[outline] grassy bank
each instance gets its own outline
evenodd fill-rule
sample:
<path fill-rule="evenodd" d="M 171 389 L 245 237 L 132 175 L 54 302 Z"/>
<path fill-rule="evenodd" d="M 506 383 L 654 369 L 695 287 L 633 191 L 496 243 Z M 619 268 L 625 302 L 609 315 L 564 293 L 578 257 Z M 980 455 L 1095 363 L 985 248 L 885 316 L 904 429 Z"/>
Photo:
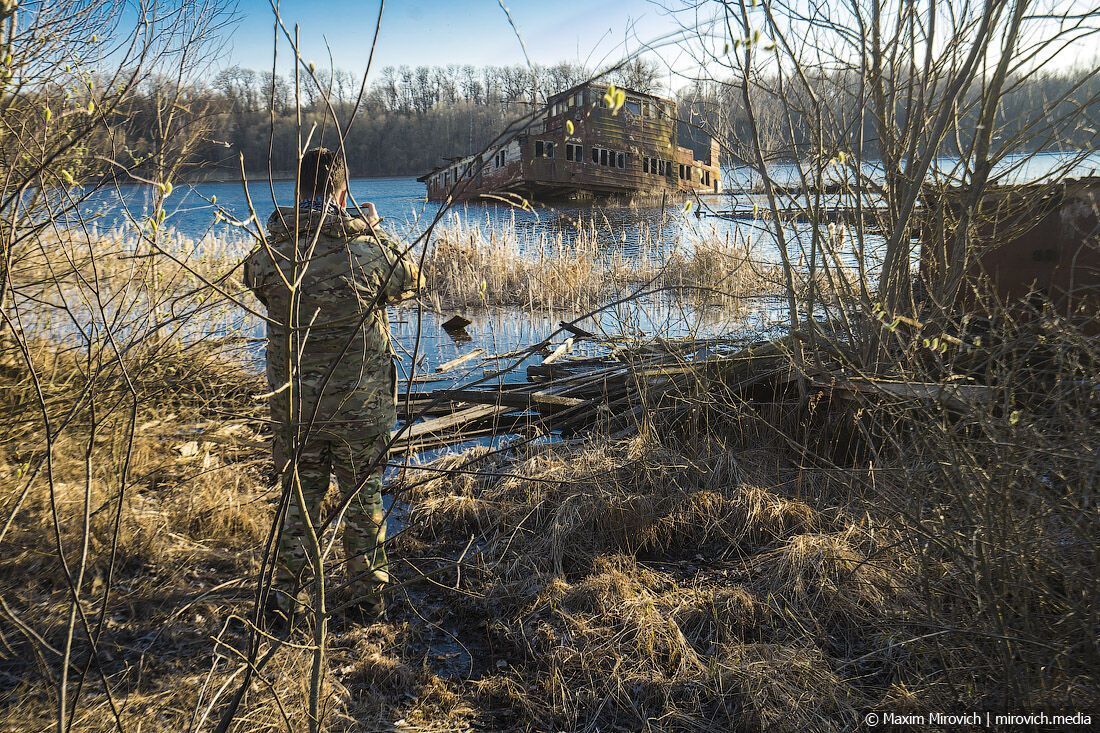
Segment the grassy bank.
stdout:
<path fill-rule="evenodd" d="M 633 420 L 552 445 L 521 445 L 504 454 L 478 448 L 425 465 L 399 462 L 391 487 L 398 509 L 391 546 L 396 582 L 389 620 L 360 628 L 333 617 L 321 697 L 326 730 L 851 730 L 867 711 L 918 712 L 982 709 L 1090 710 L 1099 703 L 1095 628 L 1097 428 L 1095 378 L 1100 358 L 1092 331 L 1043 311 L 955 329 L 942 345 L 896 324 L 853 316 L 852 328 L 877 340 L 876 377 L 981 387 L 982 399 L 961 406 L 884 391 L 864 397 L 821 386 L 825 375 L 859 375 L 860 343 L 822 328 L 754 383 L 702 371 Z M 275 512 L 262 383 L 239 336 L 249 332 L 233 254 L 211 243 L 167 242 L 160 253 L 122 242 L 59 238 L 22 254 L 12 272 L 18 298 L 9 305 L 22 329 L 0 341 L 0 479 L 4 484 L 0 534 L 1 728 L 43 730 L 76 700 L 79 730 L 212 730 L 244 676 L 257 588 Z M 576 305 L 606 300 L 608 289 L 653 280 L 688 298 L 699 289 L 727 289 L 710 304 L 736 312 L 773 280 L 748 267 L 740 244 L 702 243 L 666 260 L 623 261 L 584 244 L 551 256 L 464 230 L 446 230 L 427 263 L 432 298 L 455 307 Z M 231 731 L 299 730 L 305 728 L 312 638 L 304 627 L 285 641 L 260 635 L 255 675 Z M 331 605 L 344 604 L 339 546 L 335 546 Z"/>
<path fill-rule="evenodd" d="M 784 393 L 748 400 L 718 380 L 653 408 L 628 437 L 611 439 L 599 432 L 565 444 L 521 447 L 504 456 L 477 449 L 424 466 L 406 465 L 391 488 L 405 509 L 391 546 L 398 586 L 389 621 L 360 629 L 334 619 L 323 696 L 328 730 L 729 730 L 851 730 L 868 710 L 907 712 L 980 709 L 1088 710 L 1098 702 L 1090 618 L 1095 602 L 1095 397 L 1069 377 L 1095 363 L 1092 341 L 1046 324 L 1038 351 L 1002 347 L 990 377 L 1000 399 L 954 417 L 924 403 L 886 402 L 871 410 Z M 247 627 L 274 501 L 258 379 L 230 354 L 206 344 L 186 346 L 165 342 L 117 360 L 105 351 L 90 363 L 50 344 L 32 344 L 33 373 L 7 352 L 0 407 L 10 428 L 0 448 L 4 496 L 4 727 L 26 731 L 47 726 L 56 712 L 56 664 L 67 644 L 74 586 L 81 597 L 74 638 L 96 638 L 97 659 L 80 650 L 70 661 L 74 677 L 85 669 L 78 728 L 110 731 L 116 714 L 125 729 L 208 730 L 240 677 Z M 303 629 L 266 662 L 232 731 L 297 730 L 304 725 L 309 636 Z M 1038 357 L 1058 363 L 1063 379 L 1050 383 Z M 42 409 L 63 429 L 43 430 Z"/>

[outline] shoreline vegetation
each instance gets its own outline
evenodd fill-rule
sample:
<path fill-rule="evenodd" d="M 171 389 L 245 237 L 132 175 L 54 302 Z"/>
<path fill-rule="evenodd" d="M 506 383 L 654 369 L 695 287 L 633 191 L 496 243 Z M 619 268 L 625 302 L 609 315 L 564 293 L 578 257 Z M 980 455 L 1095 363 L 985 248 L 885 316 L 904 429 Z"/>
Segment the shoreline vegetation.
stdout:
<path fill-rule="evenodd" d="M 601 242 L 605 234 L 591 224 L 578 224 L 567 242 L 562 233 L 521 232 L 512 223 L 483 228 L 470 222 L 449 220 L 435 227 L 426 257 L 419 261 L 422 243 L 410 250 L 421 264 L 427 284 L 422 298 L 437 310 L 458 311 L 491 308 L 581 313 L 605 303 L 612 294 L 627 294 L 637 288 L 666 293 L 674 299 L 701 305 L 720 301 L 730 308 L 739 308 L 740 300 L 779 297 L 783 280 L 777 265 L 763 262 L 751 252 L 751 241 L 740 236 L 720 235 L 714 230 L 692 233 L 671 248 L 647 239 L 628 250 Z M 239 264 L 252 246 L 245 237 L 230 239 L 210 235 L 197 239 L 167 228 L 158 233 L 155 247 L 125 230 L 86 235 L 78 230 L 62 230 L 25 241 L 18 249 L 10 275 L 25 294 L 33 293 L 40 306 L 49 303 L 59 312 L 65 311 L 66 288 L 94 286 L 109 292 L 114 311 L 128 309 L 127 318 L 145 317 L 159 308 L 176 311 L 196 297 L 204 282 L 223 282 L 224 293 L 201 295 L 205 309 L 235 309 L 229 295 L 255 309 L 256 304 L 239 280 Z M 818 282 L 818 291 L 827 292 L 827 284 Z M 856 275 L 844 268 L 848 282 Z M 131 299 L 116 300 L 123 293 Z"/>
<path fill-rule="evenodd" d="M 304 78 L 296 100 L 292 78 L 241 67 L 231 67 L 186 89 L 190 112 L 210 129 L 193 151 L 188 165 L 221 164 L 237 178 L 241 154 L 250 177 L 268 169 L 292 171 L 299 111 L 303 130 L 317 124 L 315 143 L 335 147 L 331 126 L 325 126 L 329 108 L 340 117 L 359 112 L 344 144 L 350 170 L 366 175 L 423 175 L 449 159 L 480 153 L 507 126 L 537 109 L 547 97 L 593 78 L 593 70 L 565 62 L 547 66 L 512 66 L 382 67 L 368 84 L 364 98 L 358 99 L 361 79 L 346 70 L 318 68 L 316 80 Z M 1001 134 L 1019 152 L 1050 148 L 1051 141 L 1026 122 L 1034 109 L 1046 108 L 1051 116 L 1065 115 L 1078 99 L 1096 99 L 1100 83 L 1087 60 L 1078 65 L 1018 78 L 1002 101 Z M 713 131 L 722 109 L 723 147 L 745 162 L 756 158 L 741 149 L 742 137 L 731 132 L 746 130 L 750 116 L 735 86 L 718 79 L 685 83 L 669 95 L 676 101 L 684 140 L 695 130 Z M 644 93 L 669 94 L 661 66 L 639 58 L 603 76 L 601 80 Z M 829 115 L 843 115 L 855 91 L 845 73 L 822 71 L 814 74 L 812 92 L 830 105 Z M 964 155 L 980 122 L 973 114 L 979 92 L 970 89 L 962 102 L 961 137 L 942 143 L 941 155 Z M 856 129 L 843 132 L 839 144 L 870 159 L 881 158 L 881 143 Z M 809 120 L 794 120 L 791 148 L 768 157 L 771 163 L 792 157 L 788 151 L 814 149 L 814 139 Z M 129 117 L 141 122 L 156 120 L 148 110 L 157 103 L 155 83 L 130 100 Z M 1066 148 L 1092 149 L 1096 134 L 1088 129 L 1069 128 L 1060 142 Z M 133 149 L 147 148 L 158 131 L 149 124 L 131 124 L 126 140 Z M 783 102 L 763 97 L 755 101 L 757 115 L 783 117 Z"/>
<path fill-rule="evenodd" d="M 332 730 L 355 730 L 358 720 L 401 719 L 409 729 L 643 727 L 658 717 L 669 730 L 839 731 L 858 726 L 864 709 L 914 713 L 993 704 L 1013 685 L 1030 684 L 1036 704 L 1087 710 L 1098 698 L 1087 649 L 1046 670 L 1051 621 L 1085 610 L 1095 566 L 1089 546 L 1094 517 L 1077 493 L 1093 469 L 1058 446 L 1096 435 L 1089 396 L 1065 381 L 1053 387 L 1019 344 L 1038 343 L 1070 373 L 1088 374 L 1097 348 L 1069 323 L 1016 323 L 1014 341 L 988 333 L 992 386 L 1028 415 L 1014 422 L 995 401 L 947 421 L 934 406 L 894 401 L 867 413 L 826 399 L 805 405 L 787 389 L 747 399 L 702 372 L 695 388 L 654 401 L 627 431 L 599 429 L 554 444 L 521 443 L 502 453 L 480 446 L 424 463 L 394 459 L 396 591 L 390 620 L 361 629 L 333 623 L 322 688 Z M 43 288 L 19 310 L 52 309 L 86 323 L 98 318 L 72 314 L 71 303 L 99 298 L 118 307 L 98 312 L 120 334 L 145 326 L 122 360 L 107 342 L 88 353 L 67 342 L 27 338 L 22 356 L 6 344 L 0 359 L 6 385 L 0 403 L 11 429 L 0 449 L 0 473 L 17 487 L 6 499 L 5 574 L 41 580 L 6 590 L 4 602 L 59 625 L 68 609 L 64 587 L 41 573 L 55 538 L 39 529 L 57 519 L 63 545 L 89 531 L 88 581 L 118 586 L 98 664 L 113 681 L 123 722 L 182 730 L 211 691 L 233 680 L 274 501 L 261 380 L 239 343 L 181 327 L 191 319 L 222 318 L 239 307 L 195 288 L 196 275 L 236 293 L 230 257 L 160 233 L 175 257 L 143 257 L 123 241 L 99 250 L 76 237 L 19 257 L 14 281 Z M 598 268 L 595 241 L 539 256 L 471 227 L 440 229 L 426 271 L 434 299 L 454 306 L 541 309 L 606 301 L 608 284 L 658 276 L 660 262 L 641 259 L 633 276 L 628 263 L 612 258 Z M 748 296 L 780 293 L 780 284 L 746 265 L 744 243 L 696 243 L 684 259 L 672 258 L 658 282 L 708 284 L 727 293 L 714 307 L 743 310 Z M 247 703 L 249 731 L 304 725 L 310 655 L 304 638 L 263 671 L 266 687 Z M 25 680 L 0 718 L 7 725 L 48 725 L 54 700 L 48 683 L 29 678 L 33 658 L 6 661 L 9 673 Z M 51 443 L 48 466 L 37 411 L 60 416 L 94 384 L 97 404 L 133 402 L 108 425 L 77 422 Z M 108 730 L 114 717 L 100 686 L 88 683 L 82 729 Z M 1003 552 L 998 567 L 974 567 L 958 553 L 976 530 Z M 1001 636 L 1038 640 L 1044 644 L 1020 646 L 1019 678 L 1005 678 L 994 640 Z M 1027 615 L 1005 619 L 999 598 L 1026 577 Z M 919 533 L 907 517 L 924 505 L 956 507 Z M 918 371 L 929 350 L 916 347 L 907 368 Z M 1072 625 L 1058 632 L 1069 646 L 1080 641 Z M 49 304 L 59 283 L 67 283 L 67 298 Z M 1062 499 L 1033 505 L 1036 490 Z M 332 602 L 344 602 L 337 578 Z M 958 486 L 971 494 L 960 506 Z"/>

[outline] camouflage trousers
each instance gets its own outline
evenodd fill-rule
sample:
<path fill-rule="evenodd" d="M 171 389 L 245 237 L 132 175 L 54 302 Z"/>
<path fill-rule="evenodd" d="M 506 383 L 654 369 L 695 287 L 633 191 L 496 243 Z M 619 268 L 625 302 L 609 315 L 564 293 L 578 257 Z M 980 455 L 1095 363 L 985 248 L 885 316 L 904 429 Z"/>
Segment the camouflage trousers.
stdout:
<path fill-rule="evenodd" d="M 363 436 L 349 437 L 322 434 L 309 438 L 303 447 L 297 465 L 297 474 L 310 518 L 316 527 L 325 520 L 320 511 L 329 487 L 331 474 L 335 474 L 342 500 L 353 494 L 343 514 L 343 543 L 347 560 L 347 573 L 352 597 L 359 602 L 380 603 L 380 591 L 389 581 L 385 544 L 386 536 L 385 517 L 382 497 L 383 457 L 389 436 L 388 431 Z M 286 589 L 303 584 L 305 571 L 311 568 L 308 532 L 291 482 L 291 491 L 279 544 L 278 581 Z M 294 477 L 285 438 L 276 427 L 274 445 L 275 466 L 285 490 Z"/>

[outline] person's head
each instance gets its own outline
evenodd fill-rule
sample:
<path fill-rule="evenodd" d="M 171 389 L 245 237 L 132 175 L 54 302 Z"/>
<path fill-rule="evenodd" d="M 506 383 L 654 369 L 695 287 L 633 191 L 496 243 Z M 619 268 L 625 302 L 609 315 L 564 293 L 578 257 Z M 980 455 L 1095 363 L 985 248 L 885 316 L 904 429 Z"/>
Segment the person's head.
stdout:
<path fill-rule="evenodd" d="M 348 180 L 346 164 L 338 152 L 319 147 L 308 150 L 303 154 L 299 174 L 300 200 L 317 199 L 322 200 L 330 199 L 343 206 L 346 201 Z"/>

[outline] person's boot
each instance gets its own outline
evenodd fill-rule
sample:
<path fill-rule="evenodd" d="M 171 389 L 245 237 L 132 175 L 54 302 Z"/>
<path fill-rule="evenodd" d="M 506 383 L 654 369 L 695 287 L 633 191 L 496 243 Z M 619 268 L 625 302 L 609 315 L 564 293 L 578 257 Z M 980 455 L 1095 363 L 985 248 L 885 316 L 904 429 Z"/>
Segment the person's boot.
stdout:
<path fill-rule="evenodd" d="M 278 588 L 271 588 L 264 609 L 263 616 L 267 629 L 273 631 L 287 631 L 301 618 L 306 604 L 298 597 Z"/>
<path fill-rule="evenodd" d="M 350 622 L 360 626 L 367 626 L 385 620 L 385 602 L 381 593 L 377 593 L 372 596 L 364 597 L 350 605 L 345 612 L 345 615 Z"/>
<path fill-rule="evenodd" d="M 363 557 L 358 557 L 348 560 L 349 589 L 351 601 L 344 614 L 352 621 L 360 625 L 367 625 L 383 620 L 385 616 L 385 588 L 389 582 L 389 574 L 383 570 L 371 570 Z"/>

